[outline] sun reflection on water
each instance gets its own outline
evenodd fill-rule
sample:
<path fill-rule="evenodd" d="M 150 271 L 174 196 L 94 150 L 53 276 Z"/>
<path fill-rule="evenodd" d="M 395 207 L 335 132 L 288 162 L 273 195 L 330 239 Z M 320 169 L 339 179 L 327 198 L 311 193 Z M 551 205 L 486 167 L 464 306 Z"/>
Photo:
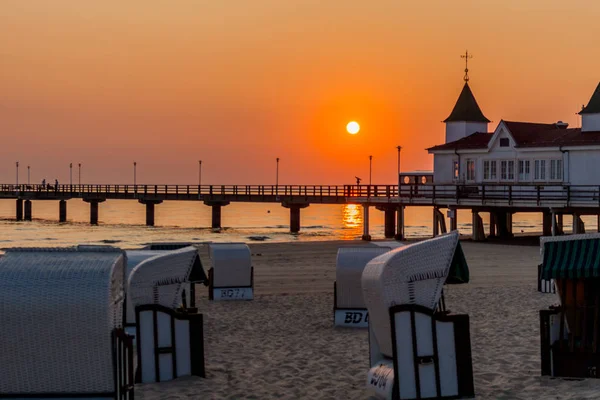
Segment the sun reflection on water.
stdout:
<path fill-rule="evenodd" d="M 346 204 L 343 209 L 343 222 L 345 228 L 357 228 L 362 226 L 363 220 L 362 213 L 359 205 L 353 204 Z"/>

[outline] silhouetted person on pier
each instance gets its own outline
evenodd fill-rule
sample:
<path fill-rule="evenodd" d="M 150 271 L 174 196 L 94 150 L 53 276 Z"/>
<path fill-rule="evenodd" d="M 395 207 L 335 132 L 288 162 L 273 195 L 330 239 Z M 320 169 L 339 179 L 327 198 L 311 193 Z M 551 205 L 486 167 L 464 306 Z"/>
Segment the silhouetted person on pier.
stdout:
<path fill-rule="evenodd" d="M 356 176 L 355 175 L 357 185 L 360 185 L 360 183 L 362 179 Z"/>
<path fill-rule="evenodd" d="M 58 188 L 59 184 L 57 179 L 55 179 L 55 191 L 58 191 Z"/>

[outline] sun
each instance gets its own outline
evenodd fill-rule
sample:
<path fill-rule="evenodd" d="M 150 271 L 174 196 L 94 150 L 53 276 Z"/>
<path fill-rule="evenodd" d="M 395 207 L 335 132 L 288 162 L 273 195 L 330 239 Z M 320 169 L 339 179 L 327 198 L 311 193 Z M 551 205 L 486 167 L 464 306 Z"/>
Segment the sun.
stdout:
<path fill-rule="evenodd" d="M 357 134 L 360 130 L 360 126 L 357 122 L 353 121 L 352 121 L 348 123 L 346 127 L 348 133 L 353 134 Z"/>

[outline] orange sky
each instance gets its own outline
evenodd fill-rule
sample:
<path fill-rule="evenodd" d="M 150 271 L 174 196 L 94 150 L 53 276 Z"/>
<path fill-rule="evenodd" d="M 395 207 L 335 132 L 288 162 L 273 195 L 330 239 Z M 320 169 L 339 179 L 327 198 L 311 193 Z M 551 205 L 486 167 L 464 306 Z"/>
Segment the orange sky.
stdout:
<path fill-rule="evenodd" d="M 500 119 L 551 122 L 561 119 L 577 126 L 576 112 L 586 103 L 600 80 L 600 53 L 597 46 L 600 1 L 519 0 L 451 1 L 347 0 L 197 0 L 157 1 L 3 0 L 0 15 L 0 182 L 15 182 L 15 161 L 21 161 L 21 181 L 26 178 L 26 165 L 31 165 L 31 180 L 36 183 L 43 178 L 68 183 L 68 162 L 83 163 L 83 183 L 132 183 L 132 160 L 138 161 L 138 182 L 196 184 L 198 159 L 203 159 L 203 183 L 273 184 L 275 179 L 275 157 L 280 157 L 280 184 L 349 184 L 357 174 L 368 181 L 368 155 L 373 155 L 373 183 L 395 182 L 397 145 L 403 145 L 402 170 L 431 169 L 432 159 L 423 149 L 443 141 L 445 127 L 440 121 L 448 116 L 461 89 L 464 65 L 459 56 L 467 49 L 475 56 L 470 64 L 471 87 L 485 115 L 492 120 L 491 131 Z M 347 121 L 356 119 L 363 127 L 359 135 L 351 136 L 344 132 Z"/>

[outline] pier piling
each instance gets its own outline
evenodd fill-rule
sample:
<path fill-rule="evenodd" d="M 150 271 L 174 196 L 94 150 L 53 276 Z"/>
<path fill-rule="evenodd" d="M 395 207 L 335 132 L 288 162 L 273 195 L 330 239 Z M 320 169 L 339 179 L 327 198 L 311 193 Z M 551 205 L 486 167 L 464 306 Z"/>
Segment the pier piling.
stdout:
<path fill-rule="evenodd" d="M 163 203 L 162 202 L 162 200 L 154 200 L 138 199 L 139 203 L 144 204 L 146 207 L 146 225 L 149 226 L 154 226 L 155 224 L 155 205 Z"/>
<path fill-rule="evenodd" d="M 60 200 L 59 203 L 59 222 L 62 223 L 66 222 L 67 220 L 67 202 L 64 200 Z"/>
<path fill-rule="evenodd" d="M 309 206 L 309 203 L 291 203 L 285 202 L 281 204 L 284 208 L 288 208 L 290 211 L 290 233 L 299 233 L 301 225 L 300 214 L 300 210 Z"/>
<path fill-rule="evenodd" d="M 405 206 L 398 206 L 396 212 L 396 220 L 397 218 L 396 225 L 396 235 L 394 236 L 395 240 L 403 240 L 404 238 L 404 212 Z"/>
<path fill-rule="evenodd" d="M 553 223 L 554 215 L 549 212 L 545 211 L 542 213 L 543 225 L 543 236 L 548 236 L 552 235 L 553 229 Z"/>
<path fill-rule="evenodd" d="M 485 236 L 482 218 L 477 210 L 473 209 L 472 212 L 472 241 L 485 241 Z"/>
<path fill-rule="evenodd" d="M 219 230 L 222 228 L 221 221 L 221 216 L 222 212 L 221 208 L 230 204 L 230 201 L 205 201 L 204 204 L 212 207 L 212 221 L 211 226 L 213 230 Z"/>
<path fill-rule="evenodd" d="M 24 205 L 24 217 L 25 221 L 32 221 L 32 204 L 31 200 L 25 200 Z"/>
<path fill-rule="evenodd" d="M 458 210 L 456 209 L 450 208 L 448 211 L 448 212 L 450 219 L 450 230 L 452 231 L 457 230 L 457 225 Z"/>
<path fill-rule="evenodd" d="M 17 199 L 16 202 L 16 221 L 22 221 L 23 219 L 23 199 Z"/>
<path fill-rule="evenodd" d="M 101 199 L 95 198 L 89 199 L 83 198 L 84 202 L 86 202 L 90 204 L 90 224 L 93 225 L 98 225 L 99 207 L 99 203 L 106 201 L 104 200 L 106 199 Z"/>
<path fill-rule="evenodd" d="M 384 234 L 385 238 L 389 239 L 395 237 L 395 230 L 396 218 L 395 214 L 396 210 L 396 205 L 380 205 L 376 207 L 377 209 L 384 212 Z"/>
<path fill-rule="evenodd" d="M 371 236 L 369 233 L 369 207 L 367 204 L 363 204 L 363 231 L 362 240 L 366 241 L 370 241 L 371 240 Z"/>

